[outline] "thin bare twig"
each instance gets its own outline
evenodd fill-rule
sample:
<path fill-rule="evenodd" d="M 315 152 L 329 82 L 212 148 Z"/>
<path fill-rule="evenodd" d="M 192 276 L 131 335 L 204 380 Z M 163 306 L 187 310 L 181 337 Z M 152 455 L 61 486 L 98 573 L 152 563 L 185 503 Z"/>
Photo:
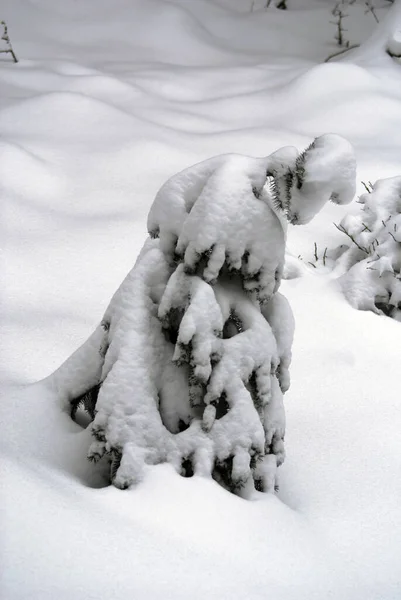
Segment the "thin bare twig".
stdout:
<path fill-rule="evenodd" d="M 379 23 L 379 20 L 377 16 L 375 11 L 375 7 L 372 3 L 371 0 L 366 0 L 365 3 L 365 7 L 366 5 L 367 9 L 365 12 L 366 15 L 369 11 L 371 13 L 376 21 L 376 23 Z"/>
<path fill-rule="evenodd" d="M 359 44 L 353 44 L 355 45 L 351 45 L 346 48 L 343 49 L 328 56 L 324 61 L 325 63 L 330 61 L 333 58 L 349 51 L 350 50 L 357 48 L 361 45 Z"/>
<path fill-rule="evenodd" d="M 369 180 L 368 183 L 366 183 L 363 181 L 361 181 L 361 182 L 365 189 L 368 193 L 372 193 L 373 189 L 373 185 Z"/>
<path fill-rule="evenodd" d="M 356 241 L 354 237 L 342 226 L 340 226 L 335 223 L 334 222 L 335 227 L 340 231 L 348 236 L 352 241 L 360 250 L 369 255 L 370 253 L 368 249 L 359 245 Z"/>
<path fill-rule="evenodd" d="M 337 26 L 337 32 L 335 38 L 339 46 L 343 46 L 344 45 L 349 46 L 349 42 L 346 43 L 343 33 L 347 31 L 344 27 L 342 22 L 344 18 L 348 17 L 348 15 L 344 13 L 341 7 L 341 2 L 337 2 L 332 12 L 332 16 L 337 17 L 337 21 L 329 21 L 333 24 Z"/>

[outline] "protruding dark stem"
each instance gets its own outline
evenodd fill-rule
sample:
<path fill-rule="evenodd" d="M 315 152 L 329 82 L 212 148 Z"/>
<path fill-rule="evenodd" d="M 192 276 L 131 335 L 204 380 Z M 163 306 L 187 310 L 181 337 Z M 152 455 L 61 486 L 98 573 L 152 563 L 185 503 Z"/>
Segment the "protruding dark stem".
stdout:
<path fill-rule="evenodd" d="M 326 58 L 324 62 L 328 62 L 333 58 L 349 51 L 350 50 L 357 48 L 361 45 L 359 44 L 353 44 L 355 45 L 351 45 L 346 48 L 339 51 L 330 55 Z"/>
<path fill-rule="evenodd" d="M 18 60 L 14 51 L 11 44 L 8 34 L 8 29 L 5 21 L 0 21 L 0 23 L 3 27 L 3 34 L 1 38 L 7 44 L 7 48 L 3 50 L 0 50 L 0 53 L 9 53 L 11 54 L 14 61 L 17 64 Z"/>
<path fill-rule="evenodd" d="M 342 225 L 338 226 L 338 225 L 334 223 L 335 227 L 340 231 L 348 236 L 352 241 L 360 250 L 369 255 L 370 253 L 368 249 L 363 247 L 359 245 L 355 239 Z"/>

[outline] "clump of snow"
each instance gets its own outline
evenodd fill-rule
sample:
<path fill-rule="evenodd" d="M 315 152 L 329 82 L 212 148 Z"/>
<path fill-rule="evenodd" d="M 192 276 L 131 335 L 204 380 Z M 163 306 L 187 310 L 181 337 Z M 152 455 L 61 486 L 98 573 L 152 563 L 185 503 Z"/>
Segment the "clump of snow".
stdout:
<path fill-rule="evenodd" d="M 218 360 L 221 354 L 221 337 L 224 323 L 221 311 L 218 305 L 212 288 L 199 277 L 185 274 L 184 264 L 180 264 L 170 278 L 159 306 L 158 315 L 165 329 L 178 329 L 173 361 L 179 364 L 184 362 L 192 366 L 192 375 L 196 380 L 205 384 L 209 380 L 212 369 L 212 361 Z M 181 318 L 179 323 L 174 322 L 177 318 Z"/>
<path fill-rule="evenodd" d="M 313 143 L 297 158 L 294 169 L 290 171 L 289 192 L 283 202 L 289 221 L 293 224 L 306 224 L 314 217 L 329 200 L 337 204 L 346 204 L 351 202 L 355 194 L 355 185 L 356 163 L 353 149 L 350 143 L 339 135 L 327 134 L 315 139 Z"/>
<path fill-rule="evenodd" d="M 392 32 L 392 34 L 389 39 L 387 45 L 387 52 L 393 57 L 397 58 L 401 58 L 401 28 Z"/>
<path fill-rule="evenodd" d="M 230 408 L 235 404 L 237 393 L 242 394 L 242 388 L 252 380 L 251 391 L 254 395 L 253 402 L 256 408 L 263 412 L 263 408 L 269 403 L 271 396 L 271 378 L 275 377 L 278 366 L 278 356 L 276 342 L 270 326 L 261 313 L 259 303 L 252 302 L 245 292 L 237 285 L 220 283 L 216 288 L 217 297 L 226 310 L 229 305 L 229 312 L 226 316 L 226 321 L 231 316 L 237 324 L 238 332 L 222 342 L 222 357 L 214 369 L 207 388 L 207 393 L 204 400 L 207 405 L 217 403 L 223 395 Z M 207 429 L 211 426 L 208 422 Z"/>
<path fill-rule="evenodd" d="M 157 403 L 158 390 L 163 369 L 165 349 L 165 342 L 157 312 L 158 289 L 162 282 L 166 283 L 170 272 L 163 255 L 154 241 L 148 240 L 135 266 L 114 296 L 103 318 L 103 323 L 107 324 L 108 345 L 100 378 L 101 386 L 96 406 L 96 415 L 91 428 L 95 440 L 89 450 L 88 457 L 97 461 L 106 453 L 116 460 L 114 479 L 117 487 L 125 487 L 142 479 L 144 465 L 160 463 L 164 457 L 165 438 L 167 431 L 163 425 Z M 71 365 L 70 380 L 74 381 L 74 365 Z M 117 473 L 118 462 L 121 458 L 121 467 Z"/>
<path fill-rule="evenodd" d="M 172 177 L 162 186 L 156 195 L 149 212 L 147 223 L 148 230 L 151 237 L 160 237 L 161 248 L 164 253 L 173 257 L 177 241 L 186 218 L 210 177 L 223 161 L 225 157 L 215 157 L 191 167 Z"/>
<path fill-rule="evenodd" d="M 289 389 L 290 383 L 290 377 L 289 368 L 292 357 L 292 348 L 295 324 L 292 310 L 288 301 L 283 294 L 277 292 L 268 302 L 263 304 L 262 309 L 262 314 L 270 325 L 277 344 L 277 350 L 279 362 L 277 371 L 281 389 L 284 393 Z"/>
<path fill-rule="evenodd" d="M 370 191 L 363 194 L 358 201 L 363 205 L 359 215 L 349 215 L 342 220 L 339 229 L 345 233 L 351 241 L 350 248 L 338 259 L 339 268 L 349 269 L 341 278 L 342 287 L 347 298 L 354 307 L 363 310 L 370 310 L 378 314 L 385 314 L 401 321 L 401 176 L 377 181 Z"/>
<path fill-rule="evenodd" d="M 184 260 L 185 270 L 189 273 L 199 272 L 207 282 L 215 282 L 224 264 L 233 270 L 241 272 L 246 289 L 257 292 L 261 299 L 268 299 L 274 292 L 277 278 L 281 278 L 285 240 L 285 229 L 272 208 L 271 199 L 264 188 L 267 177 L 268 159 L 257 159 L 236 155 L 212 159 L 211 166 L 215 167 L 201 186 L 190 187 L 191 197 L 186 201 L 188 215 L 183 224 L 178 236 L 175 253 Z M 156 215 L 162 242 L 165 236 L 163 213 L 160 218 Z M 174 228 L 177 222 L 171 221 Z"/>

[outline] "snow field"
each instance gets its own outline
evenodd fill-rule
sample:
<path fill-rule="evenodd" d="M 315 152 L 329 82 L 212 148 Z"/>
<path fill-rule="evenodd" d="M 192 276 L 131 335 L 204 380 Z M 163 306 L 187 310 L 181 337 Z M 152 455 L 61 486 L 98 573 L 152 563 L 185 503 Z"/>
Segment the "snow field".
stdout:
<path fill-rule="evenodd" d="M 0 62 L 0 182 L 3 234 L 2 297 L 2 375 L 5 382 L 20 385 L 43 378 L 58 367 L 96 327 L 114 291 L 132 267 L 146 236 L 146 216 L 157 191 L 167 178 L 186 167 L 223 152 L 263 157 L 283 146 L 306 147 L 314 137 L 330 132 L 345 136 L 356 149 L 358 194 L 364 190 L 359 182 L 399 175 L 401 118 L 399 64 L 363 47 L 338 62 L 320 64 L 334 49 L 329 2 L 303 0 L 290 11 L 250 11 L 250 2 L 206 1 L 71 2 L 4 0 L 1 11 L 20 62 L 16 67 L 2 54 Z M 361 210 L 358 204 L 348 207 L 326 206 L 308 226 L 289 229 L 288 249 L 302 277 L 283 282 L 282 290 L 295 312 L 296 329 L 291 370 L 291 388 L 286 397 L 287 429 L 287 460 L 281 468 L 280 496 L 256 494 L 253 502 L 234 497 L 203 477 L 181 478 L 166 464 L 148 470 L 140 486 L 126 492 L 102 486 L 104 479 L 84 460 L 90 437 L 56 404 L 54 392 L 41 382 L 33 387 L 5 387 L 1 398 L 2 504 L 0 552 L 2 568 L 1 594 L 6 600 L 124 598 L 131 594 L 139 599 L 220 598 L 282 599 L 395 600 L 401 595 L 400 564 L 399 322 L 352 309 L 321 258 L 324 250 L 344 243 L 344 236 L 331 224 Z M 376 24 L 369 14 L 363 22 L 352 12 L 346 25 L 351 42 L 364 40 Z M 316 241 L 320 255 L 316 270 L 311 265 Z"/>

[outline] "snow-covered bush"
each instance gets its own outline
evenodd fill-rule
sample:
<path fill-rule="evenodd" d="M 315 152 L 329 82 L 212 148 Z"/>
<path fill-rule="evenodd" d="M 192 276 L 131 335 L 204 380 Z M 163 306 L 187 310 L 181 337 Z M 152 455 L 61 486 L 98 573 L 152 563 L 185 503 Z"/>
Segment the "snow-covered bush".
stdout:
<path fill-rule="evenodd" d="M 282 395 L 288 388 L 294 323 L 290 305 L 278 291 L 283 271 L 287 222 L 308 223 L 328 199 L 341 204 L 352 200 L 355 189 L 355 160 L 349 143 L 333 134 L 320 137 L 303 153 L 288 146 L 263 159 L 227 154 L 212 158 L 179 173 L 166 182 L 157 194 L 148 217 L 149 236 L 133 268 L 112 299 L 96 332 L 51 377 L 73 417 L 82 403 L 93 419 L 91 429 L 93 440 L 87 457 L 110 463 L 110 480 L 121 489 L 141 480 L 146 466 L 168 461 L 182 474 L 212 475 L 230 490 L 275 490 L 277 468 L 284 460 L 285 418 Z"/>
<path fill-rule="evenodd" d="M 359 214 L 355 216 L 347 215 L 338 227 L 351 239 L 349 249 L 339 258 L 339 267 L 347 272 L 341 277 L 342 287 L 347 298 L 354 307 L 363 310 L 370 310 L 376 313 L 388 315 L 401 321 L 401 177 L 394 177 L 377 181 L 371 191 L 364 193 L 358 201 L 364 206 Z"/>

